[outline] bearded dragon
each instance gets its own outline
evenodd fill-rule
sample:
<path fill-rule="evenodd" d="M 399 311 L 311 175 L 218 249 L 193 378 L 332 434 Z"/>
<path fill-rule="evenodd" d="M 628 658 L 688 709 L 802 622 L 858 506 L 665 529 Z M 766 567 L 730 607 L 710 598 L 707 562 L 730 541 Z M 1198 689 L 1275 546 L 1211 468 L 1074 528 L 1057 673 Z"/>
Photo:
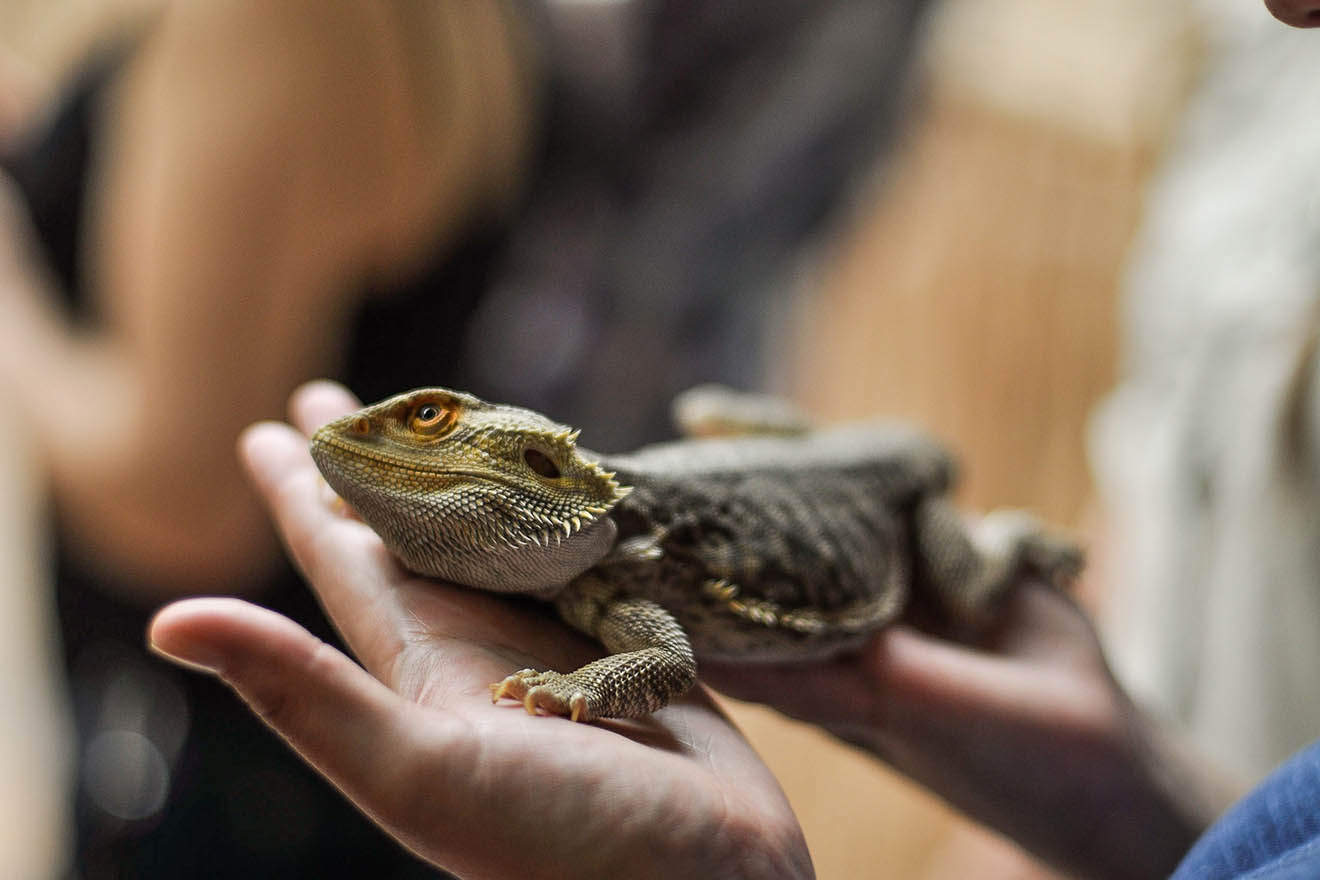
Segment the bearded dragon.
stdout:
<path fill-rule="evenodd" d="M 607 655 L 569 672 L 523 669 L 492 685 L 492 699 L 520 699 L 528 712 L 569 716 L 573 721 L 642 716 L 660 708 L 695 684 L 698 658 L 753 662 L 807 661 L 846 652 L 901 615 L 915 592 L 960 622 L 983 621 L 1000 595 L 1025 572 L 1065 584 L 1082 566 L 1079 548 L 1044 531 L 1030 517 L 1011 511 L 991 513 L 972 529 L 947 499 L 955 468 L 947 452 L 916 430 L 894 425 L 862 424 L 815 430 L 775 399 L 704 387 L 679 398 L 676 406 L 691 435 L 713 426 L 722 434 L 653 445 L 625 455 L 598 455 L 576 445 L 579 432 L 532 411 L 441 388 L 419 389 L 395 396 L 323 426 L 310 440 L 311 455 L 330 487 L 372 528 L 409 571 L 473 588 L 532 595 L 553 603 L 563 620 L 599 641 Z"/>

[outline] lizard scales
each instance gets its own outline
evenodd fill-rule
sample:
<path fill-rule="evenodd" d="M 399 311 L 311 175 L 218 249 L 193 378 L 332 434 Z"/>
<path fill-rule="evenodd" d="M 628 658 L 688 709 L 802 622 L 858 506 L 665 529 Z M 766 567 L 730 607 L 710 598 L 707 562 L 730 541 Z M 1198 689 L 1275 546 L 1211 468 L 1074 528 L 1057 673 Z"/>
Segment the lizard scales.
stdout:
<path fill-rule="evenodd" d="M 489 403 L 460 392 L 430 387 L 398 395 L 325 426 L 311 438 L 312 455 L 327 480 L 411 571 L 482 589 L 533 594 L 554 602 L 564 620 L 599 640 L 610 654 L 569 673 L 525 669 L 492 686 L 493 695 L 521 699 L 528 708 L 578 719 L 645 715 L 686 690 L 695 679 L 697 658 L 782 662 L 823 657 L 847 650 L 901 614 L 916 589 L 959 618 L 976 619 L 1025 568 L 1061 582 L 1076 574 L 1081 554 L 1016 513 L 991 514 L 980 534 L 968 530 L 945 498 L 953 477 L 953 461 L 935 442 L 905 427 L 866 424 L 814 431 L 768 399 L 704 387 L 679 400 L 679 409 L 708 411 L 686 420 L 744 433 L 658 444 L 627 455 L 601 456 L 578 448 L 576 432 L 527 409 Z"/>

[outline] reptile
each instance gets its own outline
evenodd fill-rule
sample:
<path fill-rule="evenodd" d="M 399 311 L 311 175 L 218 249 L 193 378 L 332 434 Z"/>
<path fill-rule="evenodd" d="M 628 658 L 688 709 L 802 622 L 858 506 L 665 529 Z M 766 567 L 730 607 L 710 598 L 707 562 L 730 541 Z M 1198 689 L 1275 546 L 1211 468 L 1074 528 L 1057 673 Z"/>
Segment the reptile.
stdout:
<path fill-rule="evenodd" d="M 814 429 L 789 406 L 769 397 L 704 386 L 680 396 L 674 406 L 688 437 L 619 455 L 599 455 L 577 445 L 578 432 L 533 411 L 442 388 L 422 388 L 394 396 L 322 426 L 310 439 L 311 456 L 327 482 L 411 572 L 481 590 L 531 595 L 552 603 L 564 621 L 599 641 L 606 655 L 570 672 L 523 669 L 492 685 L 492 699 L 515 698 L 532 714 L 564 715 L 576 721 L 645 716 L 687 691 L 696 681 L 698 659 L 746 662 L 803 662 L 851 651 L 919 599 L 959 623 L 978 624 L 993 616 L 997 598 L 1026 572 L 1066 586 L 1083 564 L 1081 550 L 1019 511 L 993 511 L 971 526 L 948 499 L 956 468 L 948 452 L 916 429 L 882 422 Z"/>

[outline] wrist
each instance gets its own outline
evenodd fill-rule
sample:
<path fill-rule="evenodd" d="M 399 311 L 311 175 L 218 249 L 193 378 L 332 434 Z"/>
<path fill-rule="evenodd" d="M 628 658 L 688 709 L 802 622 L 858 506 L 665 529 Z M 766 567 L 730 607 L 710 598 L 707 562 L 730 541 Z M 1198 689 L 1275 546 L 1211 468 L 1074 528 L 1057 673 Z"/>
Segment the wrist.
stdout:
<path fill-rule="evenodd" d="M 1126 700 L 1110 742 L 1100 744 L 1103 757 L 1072 781 L 1073 788 L 1087 800 L 1071 805 L 1061 804 L 1057 814 L 1071 832 L 1035 850 L 1047 861 L 1083 878 L 1165 877 L 1172 873 L 1192 845 L 1223 810 L 1239 796 L 1241 790 L 1181 739 Z"/>
<path fill-rule="evenodd" d="M 1009 838 L 1046 863 L 1080 878 L 1166 877 L 1214 819 L 1241 794 L 1241 788 L 1226 779 L 1214 767 L 1119 694 L 1082 701 L 1091 708 L 1078 716 L 1058 715 L 1043 725 L 1039 719 L 1015 718 L 999 723 L 960 713 L 935 721 L 918 706 L 906 705 L 892 693 L 879 721 L 829 725 L 831 734 L 869 752 L 927 788 L 968 817 Z"/>

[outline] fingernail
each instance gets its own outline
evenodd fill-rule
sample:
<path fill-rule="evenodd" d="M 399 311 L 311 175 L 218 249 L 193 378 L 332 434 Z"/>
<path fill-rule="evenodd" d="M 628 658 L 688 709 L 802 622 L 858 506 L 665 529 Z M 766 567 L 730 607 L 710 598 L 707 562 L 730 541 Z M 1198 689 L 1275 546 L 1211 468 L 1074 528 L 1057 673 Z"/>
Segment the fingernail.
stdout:
<path fill-rule="evenodd" d="M 165 647 L 152 636 L 148 640 L 149 650 L 161 657 L 180 666 L 202 673 L 218 675 L 223 667 L 222 658 L 206 646 L 195 642 Z"/>

